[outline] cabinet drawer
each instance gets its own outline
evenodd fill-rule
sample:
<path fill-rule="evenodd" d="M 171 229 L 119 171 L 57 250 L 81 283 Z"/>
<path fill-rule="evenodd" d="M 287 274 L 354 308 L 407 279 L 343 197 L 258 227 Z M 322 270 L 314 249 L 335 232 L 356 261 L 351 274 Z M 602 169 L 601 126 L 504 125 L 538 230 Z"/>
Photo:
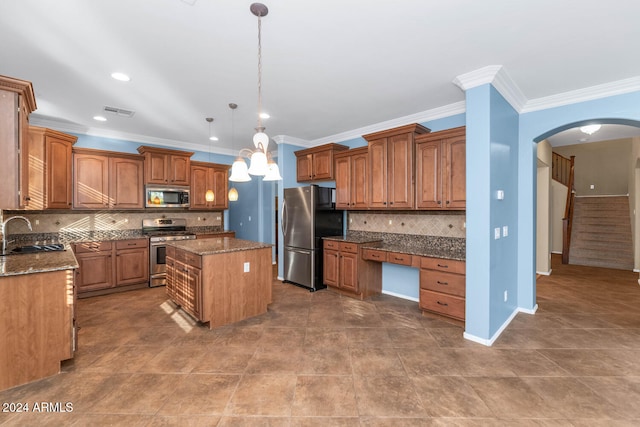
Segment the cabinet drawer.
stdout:
<path fill-rule="evenodd" d="M 186 264 L 187 264 L 194 267 L 201 268 L 202 266 L 202 257 L 199 255 L 190 252 L 186 252 Z"/>
<path fill-rule="evenodd" d="M 425 269 L 429 269 L 448 272 L 453 273 L 461 274 L 465 274 L 465 262 L 463 261 L 439 258 L 421 257 L 421 268 Z"/>
<path fill-rule="evenodd" d="M 133 240 L 128 240 L 116 241 L 116 249 L 118 250 L 123 249 L 146 248 L 148 247 L 148 240 L 146 239 L 131 239 Z"/>
<path fill-rule="evenodd" d="M 434 312 L 459 319 L 464 320 L 465 314 L 465 299 L 458 297 L 437 292 L 420 289 L 420 302 L 419 304 L 422 309 Z"/>
<path fill-rule="evenodd" d="M 357 253 L 358 251 L 358 245 L 353 243 L 345 242 L 340 242 L 340 251 L 344 252 L 353 253 Z"/>
<path fill-rule="evenodd" d="M 105 251 L 112 251 L 112 242 L 108 241 L 102 242 L 90 242 L 78 243 L 74 244 L 74 253 L 85 253 Z"/>
<path fill-rule="evenodd" d="M 397 264 L 409 266 L 412 264 L 412 256 L 409 254 L 390 252 L 387 257 L 387 262 Z"/>
<path fill-rule="evenodd" d="M 166 245 L 166 257 L 174 258 L 175 260 L 176 254 L 176 248 L 173 246 L 168 245 L 167 247 Z"/>
<path fill-rule="evenodd" d="M 462 297 L 465 297 L 466 281 L 466 276 L 462 275 L 429 270 L 421 269 L 420 274 L 420 287 L 422 289 L 445 293 Z"/>
<path fill-rule="evenodd" d="M 323 246 L 325 250 L 326 249 L 339 250 L 340 245 L 338 241 L 330 240 L 324 240 Z"/>
<path fill-rule="evenodd" d="M 363 259 L 368 260 L 379 262 L 386 262 L 387 260 L 387 252 L 373 249 L 364 249 L 363 252 Z"/>

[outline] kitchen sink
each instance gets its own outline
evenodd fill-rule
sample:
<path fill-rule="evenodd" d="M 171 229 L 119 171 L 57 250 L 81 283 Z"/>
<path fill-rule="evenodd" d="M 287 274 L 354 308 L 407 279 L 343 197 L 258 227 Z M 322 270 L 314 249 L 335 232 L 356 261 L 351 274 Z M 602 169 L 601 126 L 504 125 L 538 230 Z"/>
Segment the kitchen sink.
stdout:
<path fill-rule="evenodd" d="M 9 251 L 4 255 L 19 254 L 25 254 L 43 252 L 61 251 L 65 250 L 64 245 L 59 243 L 54 244 L 34 245 L 19 246 L 14 248 L 10 251 Z"/>

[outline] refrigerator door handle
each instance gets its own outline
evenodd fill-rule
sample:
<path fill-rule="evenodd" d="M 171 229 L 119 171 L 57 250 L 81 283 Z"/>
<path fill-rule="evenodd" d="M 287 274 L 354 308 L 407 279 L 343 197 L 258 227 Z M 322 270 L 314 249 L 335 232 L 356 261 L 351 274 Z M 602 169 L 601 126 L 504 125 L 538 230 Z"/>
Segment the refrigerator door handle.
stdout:
<path fill-rule="evenodd" d="M 282 210 L 281 227 L 281 231 L 284 237 L 285 234 L 286 224 L 286 200 L 283 200 L 282 205 Z"/>

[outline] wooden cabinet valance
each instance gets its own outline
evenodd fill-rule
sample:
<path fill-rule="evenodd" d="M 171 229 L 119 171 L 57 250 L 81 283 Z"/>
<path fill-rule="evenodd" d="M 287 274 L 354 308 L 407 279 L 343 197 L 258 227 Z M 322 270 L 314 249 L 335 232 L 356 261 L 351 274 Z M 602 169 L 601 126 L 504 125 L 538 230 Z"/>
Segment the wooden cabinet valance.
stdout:
<path fill-rule="evenodd" d="M 348 149 L 347 146 L 332 143 L 316 147 L 297 151 L 294 154 L 296 155 L 297 177 L 297 182 L 306 182 L 329 181 L 335 179 L 334 170 L 334 154 Z"/>

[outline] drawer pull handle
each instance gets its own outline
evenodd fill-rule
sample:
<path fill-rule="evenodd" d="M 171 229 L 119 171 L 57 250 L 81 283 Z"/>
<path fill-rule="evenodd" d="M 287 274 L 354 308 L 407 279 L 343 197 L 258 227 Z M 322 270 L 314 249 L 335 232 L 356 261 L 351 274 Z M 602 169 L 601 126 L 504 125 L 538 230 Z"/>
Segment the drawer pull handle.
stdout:
<path fill-rule="evenodd" d="M 374 258 L 379 258 L 381 257 L 377 254 L 372 254 L 371 256 Z"/>
<path fill-rule="evenodd" d="M 397 261 L 402 261 L 405 259 L 400 257 L 399 257 L 395 257 L 393 258 Z"/>
<path fill-rule="evenodd" d="M 438 281 L 436 282 L 440 285 L 448 285 L 448 282 L 444 282 Z"/>
<path fill-rule="evenodd" d="M 447 303 L 443 303 L 439 301 L 437 301 L 437 304 L 443 306 L 448 306 L 448 305 Z"/>
<path fill-rule="evenodd" d="M 442 265 L 438 263 L 437 266 L 440 268 L 448 268 L 448 265 Z"/>

